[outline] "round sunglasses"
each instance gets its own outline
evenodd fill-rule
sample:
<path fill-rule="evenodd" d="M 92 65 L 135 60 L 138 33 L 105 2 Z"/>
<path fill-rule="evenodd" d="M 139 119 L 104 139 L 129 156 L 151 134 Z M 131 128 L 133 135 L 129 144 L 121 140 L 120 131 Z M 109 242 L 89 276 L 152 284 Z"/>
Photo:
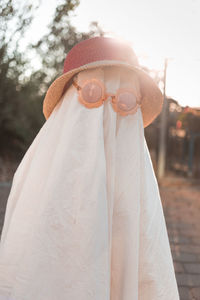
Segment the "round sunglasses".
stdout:
<path fill-rule="evenodd" d="M 111 103 L 114 111 L 124 116 L 129 114 L 133 114 L 137 111 L 138 107 L 141 107 L 141 102 L 137 98 L 133 89 L 123 88 L 118 89 L 115 94 L 107 93 L 105 87 L 101 81 L 97 79 L 91 79 L 85 81 L 81 87 L 74 81 L 72 82 L 74 86 L 77 90 L 79 95 L 78 99 L 81 104 L 88 108 L 92 108 L 101 106 L 105 100 L 111 97 Z"/>

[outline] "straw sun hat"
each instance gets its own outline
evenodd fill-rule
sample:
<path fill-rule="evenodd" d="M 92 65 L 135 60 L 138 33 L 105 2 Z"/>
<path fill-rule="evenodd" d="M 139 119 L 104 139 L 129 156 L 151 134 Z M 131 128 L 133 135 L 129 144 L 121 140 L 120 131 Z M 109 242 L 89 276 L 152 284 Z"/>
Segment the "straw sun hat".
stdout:
<path fill-rule="evenodd" d="M 144 127 L 148 126 L 158 115 L 161 112 L 163 103 L 163 97 L 160 90 L 154 81 L 146 72 L 142 70 L 138 62 L 138 60 L 132 48 L 126 42 L 122 42 L 115 38 L 105 37 L 95 37 L 80 42 L 73 47 L 68 53 L 64 63 L 63 74 L 56 79 L 50 86 L 48 89 L 43 102 L 43 111 L 46 121 L 50 115 L 63 94 L 69 86 L 74 75 L 83 70 L 100 67 L 109 66 L 120 66 L 128 68 L 134 71 L 138 76 L 142 96 L 141 107 Z"/>

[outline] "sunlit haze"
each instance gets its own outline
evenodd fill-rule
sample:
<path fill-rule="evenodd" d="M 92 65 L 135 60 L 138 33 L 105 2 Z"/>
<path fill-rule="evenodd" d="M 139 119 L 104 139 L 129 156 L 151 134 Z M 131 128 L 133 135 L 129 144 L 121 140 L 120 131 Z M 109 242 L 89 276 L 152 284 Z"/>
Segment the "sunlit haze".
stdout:
<path fill-rule="evenodd" d="M 164 59 L 169 58 L 168 62 L 166 88 L 167 95 L 174 98 L 183 106 L 188 105 L 196 107 L 200 107 L 200 91 L 199 87 L 200 83 L 200 0 L 170 0 L 166 1 L 160 0 L 125 0 L 121 1 L 117 0 L 103 0 L 99 1 L 91 0 L 82 0 L 72 16 L 71 19 L 72 24 L 80 31 L 88 31 L 89 25 L 92 21 L 97 21 L 102 29 L 107 32 L 107 35 L 115 35 L 131 42 L 141 64 L 150 68 L 162 71 L 164 66 Z M 32 42 L 40 38 L 47 30 L 47 25 L 51 20 L 55 7 L 59 2 L 51 0 L 43 0 L 31 29 Z"/>

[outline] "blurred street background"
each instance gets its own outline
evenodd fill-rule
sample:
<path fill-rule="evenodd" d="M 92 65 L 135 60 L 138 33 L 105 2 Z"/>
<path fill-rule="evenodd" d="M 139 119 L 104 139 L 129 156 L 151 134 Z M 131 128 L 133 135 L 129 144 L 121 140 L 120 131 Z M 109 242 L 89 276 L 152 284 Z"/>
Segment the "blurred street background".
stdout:
<path fill-rule="evenodd" d="M 24 1 L 16 0 L 1 0 L 0 7 L 0 161 L 0 233 L 2 229 L 7 200 L 15 171 L 21 160 L 45 121 L 42 111 L 43 99 L 48 88 L 55 78 L 62 74 L 64 60 L 69 50 L 78 42 L 87 38 L 97 36 L 114 36 L 129 41 L 135 51 L 144 70 L 152 76 L 159 86 L 163 93 L 164 103 L 162 112 L 151 125 L 145 128 L 145 135 L 152 159 L 154 170 L 158 180 L 167 226 L 181 300 L 200 300 L 200 87 L 200 0 L 165 1 L 129 0 L 103 1 L 89 0 L 61 0 L 57 1 L 49 0 Z"/>

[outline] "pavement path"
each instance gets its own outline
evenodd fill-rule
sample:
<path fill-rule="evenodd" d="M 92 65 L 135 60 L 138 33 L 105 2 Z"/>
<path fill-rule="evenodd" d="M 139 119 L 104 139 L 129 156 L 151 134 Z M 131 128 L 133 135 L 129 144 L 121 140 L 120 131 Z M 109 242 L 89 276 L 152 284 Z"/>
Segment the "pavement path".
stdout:
<path fill-rule="evenodd" d="M 166 180 L 160 187 L 160 191 L 167 227 L 170 243 L 175 268 L 177 283 L 178 283 L 180 298 L 182 300 L 200 300 L 200 182 L 194 184 L 190 180 L 182 179 L 177 180 L 173 178 L 170 180 Z"/>

